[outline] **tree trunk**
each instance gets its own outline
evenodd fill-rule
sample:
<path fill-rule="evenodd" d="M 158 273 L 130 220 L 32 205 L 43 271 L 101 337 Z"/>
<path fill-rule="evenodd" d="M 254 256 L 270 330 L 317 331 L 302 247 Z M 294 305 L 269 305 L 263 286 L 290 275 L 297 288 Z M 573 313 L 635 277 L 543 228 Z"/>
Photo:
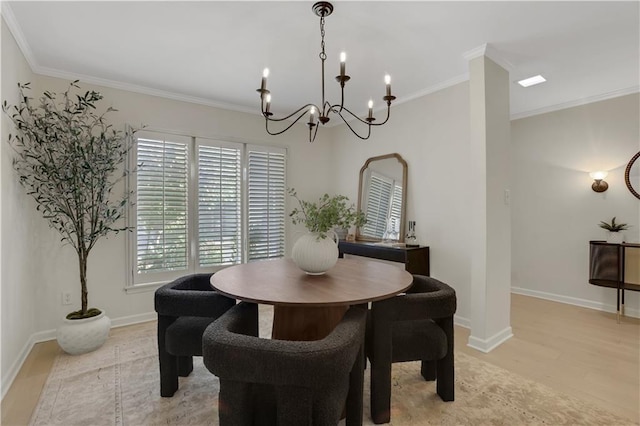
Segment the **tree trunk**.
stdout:
<path fill-rule="evenodd" d="M 82 249 L 78 251 L 79 265 L 80 278 L 81 288 L 81 310 L 83 315 L 86 315 L 88 308 L 88 302 L 87 279 L 87 274 L 86 276 L 87 268 L 87 257 L 88 253 Z"/>

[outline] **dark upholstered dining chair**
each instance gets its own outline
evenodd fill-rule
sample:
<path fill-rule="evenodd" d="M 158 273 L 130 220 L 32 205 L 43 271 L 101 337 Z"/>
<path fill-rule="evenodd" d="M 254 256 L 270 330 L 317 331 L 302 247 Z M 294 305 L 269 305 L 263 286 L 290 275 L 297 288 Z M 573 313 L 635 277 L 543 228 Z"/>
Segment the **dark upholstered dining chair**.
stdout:
<path fill-rule="evenodd" d="M 360 307 L 351 307 L 333 331 L 323 339 L 315 341 L 291 341 L 257 338 L 257 305 L 241 302 L 208 327 L 203 337 L 203 354 L 205 366 L 220 379 L 219 406 L 219 422 L 221 426 L 277 425 L 281 426 L 294 425 L 334 426 L 338 424 L 346 402 L 346 425 L 362 425 L 364 362 L 364 340 L 366 325 L 366 311 Z"/>
<path fill-rule="evenodd" d="M 220 294 L 211 287 L 210 280 L 211 274 L 195 274 L 179 278 L 157 289 L 155 293 L 155 309 L 158 315 L 157 332 L 160 373 L 160 392 L 162 397 L 172 397 L 178 388 L 178 375 L 185 377 L 189 375 L 193 369 L 193 356 L 202 356 L 202 335 L 207 326 L 230 308 L 235 305 L 236 301 Z"/>
<path fill-rule="evenodd" d="M 421 373 L 425 380 L 437 380 L 436 384 L 437 392 L 443 401 L 454 401 L 454 336 L 453 317 L 456 310 L 456 293 L 451 287 L 433 278 L 415 275 L 413 283 L 406 293 L 387 299 L 372 303 L 367 325 L 366 352 L 371 364 L 371 418 L 377 424 L 390 422 L 391 382 L 391 363 L 422 360 Z"/>

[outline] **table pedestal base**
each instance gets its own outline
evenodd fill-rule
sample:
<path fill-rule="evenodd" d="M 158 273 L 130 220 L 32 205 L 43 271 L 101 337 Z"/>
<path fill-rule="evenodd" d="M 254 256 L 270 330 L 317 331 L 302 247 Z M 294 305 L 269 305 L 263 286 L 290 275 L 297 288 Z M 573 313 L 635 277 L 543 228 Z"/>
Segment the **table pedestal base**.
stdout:
<path fill-rule="evenodd" d="M 331 333 L 335 327 L 342 319 L 349 306 L 311 307 L 283 306 L 274 306 L 274 314 L 272 334 L 272 339 L 285 340 L 310 341 L 322 339 Z"/>

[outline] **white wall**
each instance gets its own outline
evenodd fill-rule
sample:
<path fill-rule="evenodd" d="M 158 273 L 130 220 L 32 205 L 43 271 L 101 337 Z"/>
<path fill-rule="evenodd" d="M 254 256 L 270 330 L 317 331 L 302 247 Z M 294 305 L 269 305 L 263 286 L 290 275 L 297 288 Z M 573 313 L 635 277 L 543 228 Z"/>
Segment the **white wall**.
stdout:
<path fill-rule="evenodd" d="M 431 275 L 449 284 L 456 289 L 458 298 L 457 319 L 468 326 L 470 307 L 470 249 L 469 245 L 470 225 L 470 181 L 469 86 L 466 82 L 417 99 L 392 107 L 392 116 L 386 125 L 373 129 L 371 139 L 364 141 L 359 140 L 343 125 L 331 129 L 334 149 L 334 156 L 330 164 L 335 192 L 347 195 L 352 201 L 357 202 L 359 170 L 369 157 L 398 152 L 408 163 L 407 213 L 406 220 L 416 220 L 417 241 L 422 245 L 430 245 Z M 376 116 L 382 116 L 382 112 L 377 112 Z"/>
<path fill-rule="evenodd" d="M 627 241 L 638 242 L 640 235 L 639 200 L 628 191 L 624 182 L 624 171 L 627 163 L 640 148 L 639 112 L 639 94 L 635 94 L 513 121 L 512 126 L 512 151 L 513 155 L 512 176 L 512 285 L 519 292 L 614 311 L 616 303 L 616 290 L 588 285 L 588 240 L 605 240 L 605 232 L 596 225 L 602 220 L 608 221 L 614 216 L 632 226 L 627 232 Z M 607 169 L 609 188 L 606 192 L 598 194 L 591 190 L 592 181 L 587 172 Z M 640 293 L 626 292 L 627 314 L 640 316 Z"/>
<path fill-rule="evenodd" d="M 39 245 L 35 242 L 41 221 L 34 215 L 35 209 L 33 201 L 27 198 L 14 176 L 11 160 L 11 148 L 7 142 L 8 134 L 12 132 L 12 126 L 8 117 L 2 113 L 1 123 L 0 160 L 0 232 L 2 236 L 1 242 L 0 291 L 2 295 L 0 308 L 1 360 L 2 396 L 6 390 L 6 384 L 12 380 L 19 366 L 18 360 L 26 354 L 30 337 L 39 330 L 37 305 L 33 303 L 42 277 L 41 271 L 37 266 L 42 258 Z M 18 101 L 17 82 L 33 82 L 33 76 L 4 21 L 0 19 L 1 23 L 2 57 L 1 99 L 14 104 Z"/>

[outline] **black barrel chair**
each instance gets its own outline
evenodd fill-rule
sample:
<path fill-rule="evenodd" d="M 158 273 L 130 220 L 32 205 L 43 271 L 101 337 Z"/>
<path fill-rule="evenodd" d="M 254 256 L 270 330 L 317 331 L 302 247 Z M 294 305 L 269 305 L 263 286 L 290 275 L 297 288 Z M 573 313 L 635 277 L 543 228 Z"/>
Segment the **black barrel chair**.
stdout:
<path fill-rule="evenodd" d="M 364 340 L 366 325 L 366 311 L 360 307 L 351 307 L 333 331 L 323 339 L 315 341 L 289 341 L 257 338 L 257 305 L 241 302 L 208 327 L 203 337 L 203 354 L 205 366 L 220 379 L 219 406 L 219 422 L 220 426 L 289 425 L 334 426 L 338 424 L 346 402 L 346 425 L 362 425 L 364 363 Z"/>
<path fill-rule="evenodd" d="M 213 289 L 210 283 L 211 274 L 195 274 L 179 278 L 157 289 L 155 293 L 155 309 L 158 315 L 157 332 L 160 374 L 160 392 L 162 397 L 172 397 L 178 388 L 178 376 L 187 377 L 193 369 L 193 356 L 202 356 L 202 334 L 209 324 L 218 318 L 235 304 L 235 300 L 224 296 Z"/>
<path fill-rule="evenodd" d="M 414 275 L 413 283 L 406 293 L 387 299 L 372 303 L 367 325 L 366 352 L 371 364 L 371 418 L 377 424 L 390 422 L 391 384 L 391 363 L 421 360 L 421 375 L 428 381 L 437 380 L 436 384 L 437 392 L 443 401 L 454 401 L 454 334 L 453 317 L 456 310 L 456 293 L 450 286 L 430 277 Z"/>

